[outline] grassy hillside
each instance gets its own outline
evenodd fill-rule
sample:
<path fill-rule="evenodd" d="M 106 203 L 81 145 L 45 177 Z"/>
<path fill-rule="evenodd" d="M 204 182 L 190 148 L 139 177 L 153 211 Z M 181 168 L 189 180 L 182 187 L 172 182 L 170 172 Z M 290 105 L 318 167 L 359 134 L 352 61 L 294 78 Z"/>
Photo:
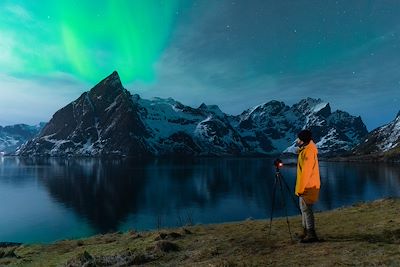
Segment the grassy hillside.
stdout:
<path fill-rule="evenodd" d="M 14 247 L 0 248 L 0 265 L 39 266 L 129 266 L 134 265 L 159 266 L 304 266 L 365 265 L 400 265 L 400 199 L 388 199 L 368 203 L 358 204 L 353 206 L 316 214 L 317 232 L 323 241 L 319 243 L 301 244 L 295 240 L 291 241 L 287 228 L 286 219 L 273 219 L 272 234 L 268 236 L 269 220 L 247 221 L 213 225 L 202 225 L 182 228 L 140 233 L 134 231 L 95 236 L 86 239 L 61 241 L 46 245 L 25 245 Z M 292 232 L 300 232 L 300 215 L 289 218 Z"/>

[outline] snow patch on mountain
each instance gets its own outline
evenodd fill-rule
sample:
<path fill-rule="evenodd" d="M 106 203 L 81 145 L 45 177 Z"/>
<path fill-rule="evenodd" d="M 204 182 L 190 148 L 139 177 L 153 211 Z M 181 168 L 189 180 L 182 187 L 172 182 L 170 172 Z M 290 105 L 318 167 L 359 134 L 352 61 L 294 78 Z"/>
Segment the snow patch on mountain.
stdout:
<path fill-rule="evenodd" d="M 395 120 L 392 122 L 382 127 L 378 130 L 378 134 L 386 137 L 382 138 L 382 142 L 378 144 L 378 148 L 382 151 L 385 152 L 398 146 L 399 145 L 400 137 L 400 116 L 397 116 Z"/>
<path fill-rule="evenodd" d="M 323 103 L 319 103 L 314 106 L 312 110 L 314 113 L 318 112 L 324 108 L 328 105 L 328 103 L 322 102 Z"/>
<path fill-rule="evenodd" d="M 148 127 L 153 134 L 154 142 L 161 138 L 166 138 L 179 131 L 190 133 L 194 132 L 197 122 L 201 121 L 203 117 L 194 115 L 190 113 L 184 112 L 184 106 L 171 98 L 166 99 L 158 98 L 158 97 L 150 100 L 140 99 L 137 102 L 141 108 L 142 119 L 147 127 Z"/>

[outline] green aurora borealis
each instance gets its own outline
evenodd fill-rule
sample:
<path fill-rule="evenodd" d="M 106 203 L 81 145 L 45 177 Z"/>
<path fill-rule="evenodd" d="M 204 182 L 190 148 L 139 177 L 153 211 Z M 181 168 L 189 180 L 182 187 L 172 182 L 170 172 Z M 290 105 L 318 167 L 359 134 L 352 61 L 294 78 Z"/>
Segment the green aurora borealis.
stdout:
<path fill-rule="evenodd" d="M 121 78 L 127 82 L 137 79 L 151 82 L 154 78 L 154 65 L 168 43 L 175 21 L 175 16 L 180 0 L 159 1 L 147 0 L 80 1 L 60 0 L 43 0 L 41 1 L 10 1 L 6 9 L 1 9 L 0 30 L 4 38 L 10 42 L 0 46 L 7 56 L 0 57 L 0 67 L 16 73 L 22 71 L 27 75 L 44 74 L 55 70 L 68 73 L 78 78 L 91 82 L 96 82 L 117 68 Z"/>
<path fill-rule="evenodd" d="M 361 116 L 370 130 L 392 120 L 399 111 L 400 94 L 400 1 L 396 0 L 295 0 L 47 0 L 1 0 L 0 5 L 0 125 L 19 123 L 35 124 L 41 121 L 48 121 L 54 113 L 115 70 L 119 73 L 124 86 L 133 93 L 147 99 L 154 97 L 173 98 L 187 105 L 198 107 L 201 103 L 216 104 L 227 114 L 240 114 L 244 110 L 274 99 L 291 105 L 307 97 L 319 98 L 331 104 L 333 110 L 338 109 Z"/>

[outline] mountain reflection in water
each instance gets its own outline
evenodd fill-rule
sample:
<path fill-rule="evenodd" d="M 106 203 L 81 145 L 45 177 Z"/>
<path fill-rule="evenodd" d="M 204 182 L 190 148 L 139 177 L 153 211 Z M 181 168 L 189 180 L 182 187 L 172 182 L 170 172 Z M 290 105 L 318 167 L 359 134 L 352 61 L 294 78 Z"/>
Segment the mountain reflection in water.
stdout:
<path fill-rule="evenodd" d="M 272 165 L 273 159 L 259 158 L 227 158 L 221 159 L 209 158 L 185 160 L 160 160 L 140 161 L 128 159 L 30 159 L 6 157 L 0 160 L 0 212 L 5 216 L 0 224 L 0 241 L 42 242 L 106 232 L 131 229 L 153 229 L 159 227 L 173 227 L 188 223 L 212 223 L 242 220 L 250 217 L 258 219 L 270 217 L 272 187 L 276 171 Z M 361 201 L 366 201 L 389 196 L 399 196 L 400 182 L 400 166 L 380 163 L 376 164 L 320 162 L 322 189 L 316 210 L 327 210 Z M 290 195 L 285 193 L 285 201 L 277 199 L 274 216 L 284 216 L 283 203 L 287 203 L 289 215 L 298 214 Z M 296 169 L 296 165 L 286 164 L 280 171 L 293 192 Z M 37 232 L 31 234 L 33 226 Z"/>

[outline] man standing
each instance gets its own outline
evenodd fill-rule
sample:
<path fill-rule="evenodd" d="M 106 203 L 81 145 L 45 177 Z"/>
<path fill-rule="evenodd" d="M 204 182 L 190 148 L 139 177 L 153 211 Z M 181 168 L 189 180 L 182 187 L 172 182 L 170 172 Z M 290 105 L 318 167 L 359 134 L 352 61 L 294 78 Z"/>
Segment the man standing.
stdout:
<path fill-rule="evenodd" d="M 312 133 L 308 130 L 303 130 L 298 134 L 298 138 L 296 141 L 299 147 L 299 151 L 297 167 L 297 175 L 295 193 L 299 198 L 299 202 L 302 215 L 302 224 L 304 232 L 301 238 L 300 243 L 306 243 L 317 242 L 318 238 L 315 231 L 315 227 L 313 209 L 313 205 L 318 199 L 320 187 L 320 178 L 317 154 L 319 153 L 316 146 L 312 139 Z"/>

